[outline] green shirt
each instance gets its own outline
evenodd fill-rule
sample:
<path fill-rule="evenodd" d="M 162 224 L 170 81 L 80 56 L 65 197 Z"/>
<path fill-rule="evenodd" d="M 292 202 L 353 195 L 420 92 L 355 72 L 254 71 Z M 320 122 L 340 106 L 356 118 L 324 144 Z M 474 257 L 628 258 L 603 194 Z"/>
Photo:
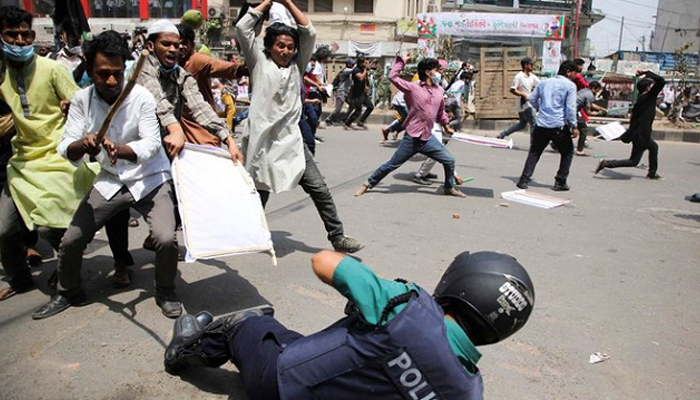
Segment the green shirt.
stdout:
<path fill-rule="evenodd" d="M 65 120 L 60 107 L 61 100 L 71 100 L 78 87 L 65 68 L 55 61 L 35 55 L 21 70 L 12 69 L 8 64 L 0 85 L 0 98 L 5 101 L 11 110 L 17 133 L 12 140 L 13 154 L 7 165 L 7 182 L 14 202 L 26 226 L 31 230 L 37 225 L 53 228 L 67 228 L 81 200 L 90 191 L 95 174 L 83 164 L 78 168 L 59 155 L 56 149 L 64 131 Z M 26 102 L 21 98 L 24 93 Z"/>
<path fill-rule="evenodd" d="M 340 263 L 334 272 L 333 285 L 342 295 L 354 302 L 367 322 L 371 324 L 376 324 L 380 318 L 385 306 L 391 298 L 408 292 L 417 286 L 412 283 L 406 284 L 399 282 L 386 280 L 379 277 L 365 265 L 350 257 L 346 257 Z M 454 353 L 468 372 L 473 373 L 477 372 L 476 365 L 481 356 L 479 352 L 459 325 L 445 316 L 444 321 L 447 331 L 447 338 Z M 389 320 L 394 317 L 407 305 L 403 304 L 396 307 L 389 316 Z"/>

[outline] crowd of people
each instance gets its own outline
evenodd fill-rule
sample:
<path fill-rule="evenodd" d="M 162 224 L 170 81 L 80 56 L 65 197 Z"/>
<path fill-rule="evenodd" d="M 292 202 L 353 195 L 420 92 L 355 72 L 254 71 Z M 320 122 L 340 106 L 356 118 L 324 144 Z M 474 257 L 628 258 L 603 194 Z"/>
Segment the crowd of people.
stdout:
<path fill-rule="evenodd" d="M 129 268 L 134 262 L 128 250 L 129 209 L 138 210 L 149 226 L 150 234 L 142 246 L 155 252 L 155 301 L 164 316 L 176 319 L 172 340 L 163 355 L 166 372 L 176 374 L 189 367 L 217 367 L 230 360 L 236 364 L 250 399 L 364 398 L 371 399 L 438 398 L 483 399 L 483 384 L 477 365 L 481 355 L 476 346 L 499 342 L 521 329 L 534 307 L 534 286 L 524 268 L 511 256 L 490 252 L 462 253 L 453 260 L 432 295 L 412 282 L 383 280 L 367 266 L 349 256 L 365 247 L 360 241 L 346 234 L 332 195 L 314 159 L 318 128 L 339 123 L 346 129 L 364 128 L 374 108 L 368 76 L 375 64 L 361 57 L 347 60 L 328 94 L 324 63 L 331 57 L 326 50 L 314 51 L 316 34 L 313 24 L 292 0 L 264 0 L 245 8 L 236 24 L 236 39 L 245 64 L 235 59 L 225 61 L 197 52 L 193 28 L 164 19 L 153 22 L 138 43 L 130 48 L 124 35 L 107 30 L 83 42 L 66 23 L 61 31 L 63 47 L 45 58 L 34 53 L 32 15 L 17 7 L 0 7 L 0 30 L 4 54 L 0 71 L 0 147 L 6 173 L 0 198 L 0 258 L 7 280 L 0 287 L 0 302 L 37 287 L 28 265 L 35 261 L 38 235 L 51 244 L 58 256 L 57 269 L 49 284 L 55 291 L 47 303 L 31 315 L 36 320 L 51 317 L 73 306 L 86 304 L 87 295 L 80 280 L 83 253 L 99 228 L 106 227 L 115 267 L 112 283 L 116 288 L 130 285 Z M 304 337 L 278 323 L 269 305 L 235 312 L 215 320 L 209 313 L 185 314 L 174 285 L 178 267 L 177 229 L 179 221 L 170 165 L 188 143 L 225 148 L 234 164 L 242 163 L 252 179 L 264 209 L 271 195 L 301 187 L 311 198 L 324 225 L 332 249 L 314 255 L 311 267 L 320 280 L 350 300 L 346 317 L 324 331 Z M 360 197 L 417 153 L 430 157 L 415 175 L 415 183 L 428 184 L 435 161 L 444 166 L 443 194 L 464 199 L 453 155 L 446 147 L 450 134 L 461 129 L 464 113 L 474 114 L 470 94 L 477 71 L 466 62 L 449 82 L 436 58 L 420 59 L 414 79 L 406 79 L 406 58 L 397 54 L 387 80 L 400 91 L 390 101 L 400 118 L 381 130 L 382 140 L 406 131 L 391 159 L 379 166 L 354 194 Z M 594 102 L 603 86 L 583 79 L 579 60 L 563 62 L 556 77 L 540 81 L 532 72 L 533 61 L 525 57 L 510 89 L 517 100 L 519 123 L 499 133 L 501 139 L 520 129 L 530 126 L 530 149 L 517 187 L 526 190 L 543 150 L 551 143 L 562 156 L 552 189 L 569 190 L 567 179 L 574 154 L 584 157 L 588 115 L 605 110 Z M 630 160 L 601 160 L 596 173 L 603 169 L 637 165 L 646 149 L 650 158 L 648 179 L 656 179 L 658 147 L 651 137 L 655 100 L 664 86 L 664 79 L 646 70 L 637 85 L 640 95 L 623 141 L 633 143 Z M 250 81 L 250 104 L 240 143 L 234 135 L 236 84 L 244 74 Z M 323 122 L 323 105 L 333 95 L 336 107 Z M 349 105 L 345 118 L 341 118 L 344 103 Z"/>

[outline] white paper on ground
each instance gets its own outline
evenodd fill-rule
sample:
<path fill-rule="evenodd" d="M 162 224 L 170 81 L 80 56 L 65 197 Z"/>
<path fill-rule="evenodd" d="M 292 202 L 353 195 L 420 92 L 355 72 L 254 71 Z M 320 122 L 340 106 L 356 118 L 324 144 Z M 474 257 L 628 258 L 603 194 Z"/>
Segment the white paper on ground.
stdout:
<path fill-rule="evenodd" d="M 272 255 L 272 263 L 277 265 L 271 235 L 268 229 L 264 212 L 258 194 L 250 177 L 240 163 L 234 166 L 228 151 L 210 146 L 197 145 L 186 143 L 184 149 L 172 163 L 172 173 L 178 199 L 178 206 L 183 228 L 183 235 L 187 251 L 185 261 L 191 263 L 198 259 L 209 259 L 250 253 L 267 252 Z"/>
<path fill-rule="evenodd" d="M 554 208 L 570 202 L 570 200 L 568 200 L 524 190 L 514 190 L 516 191 L 502 192 L 501 197 L 506 200 L 546 209 Z"/>
<path fill-rule="evenodd" d="M 459 132 L 455 132 L 452 137 L 457 140 L 468 143 L 476 145 L 492 147 L 497 148 L 506 148 L 513 149 L 513 142 L 512 138 L 505 139 L 501 139 L 481 136 L 473 135 Z"/>
<path fill-rule="evenodd" d="M 618 138 L 625 133 L 626 129 L 621 125 L 619 121 L 615 121 L 596 128 L 596 131 L 600 133 L 606 141 L 610 141 Z"/>
<path fill-rule="evenodd" d="M 602 352 L 593 352 L 589 357 L 589 363 L 592 364 L 599 363 L 607 360 L 611 357 L 607 354 Z"/>

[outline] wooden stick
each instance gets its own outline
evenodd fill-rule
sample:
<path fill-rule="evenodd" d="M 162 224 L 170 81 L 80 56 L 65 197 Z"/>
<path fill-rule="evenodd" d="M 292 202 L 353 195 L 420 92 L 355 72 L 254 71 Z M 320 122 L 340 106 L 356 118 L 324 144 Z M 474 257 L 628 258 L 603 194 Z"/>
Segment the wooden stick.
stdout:
<path fill-rule="evenodd" d="M 133 88 L 140 73 L 145 61 L 149 55 L 149 50 L 143 50 L 140 55 L 135 67 L 125 87 L 111 108 L 107 116 L 103 122 L 96 138 L 96 142 L 99 143 L 102 141 L 108 130 L 112 120 L 121 106 L 122 104 Z"/>

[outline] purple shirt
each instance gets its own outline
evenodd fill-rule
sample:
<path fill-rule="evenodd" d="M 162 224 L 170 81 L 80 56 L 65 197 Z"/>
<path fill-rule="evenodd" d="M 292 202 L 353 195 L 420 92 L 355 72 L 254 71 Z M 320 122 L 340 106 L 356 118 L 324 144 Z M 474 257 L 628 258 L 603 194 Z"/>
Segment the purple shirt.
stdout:
<path fill-rule="evenodd" d="M 438 85 L 429 85 L 423 82 L 408 82 L 400 78 L 400 73 L 406 64 L 401 57 L 397 57 L 392 67 L 389 79 L 405 96 L 405 100 L 409 113 L 403 125 L 408 135 L 418 138 L 425 141 L 431 138 L 431 132 L 435 122 L 446 125 L 450 122 L 447 114 L 444 110 L 444 90 Z"/>

